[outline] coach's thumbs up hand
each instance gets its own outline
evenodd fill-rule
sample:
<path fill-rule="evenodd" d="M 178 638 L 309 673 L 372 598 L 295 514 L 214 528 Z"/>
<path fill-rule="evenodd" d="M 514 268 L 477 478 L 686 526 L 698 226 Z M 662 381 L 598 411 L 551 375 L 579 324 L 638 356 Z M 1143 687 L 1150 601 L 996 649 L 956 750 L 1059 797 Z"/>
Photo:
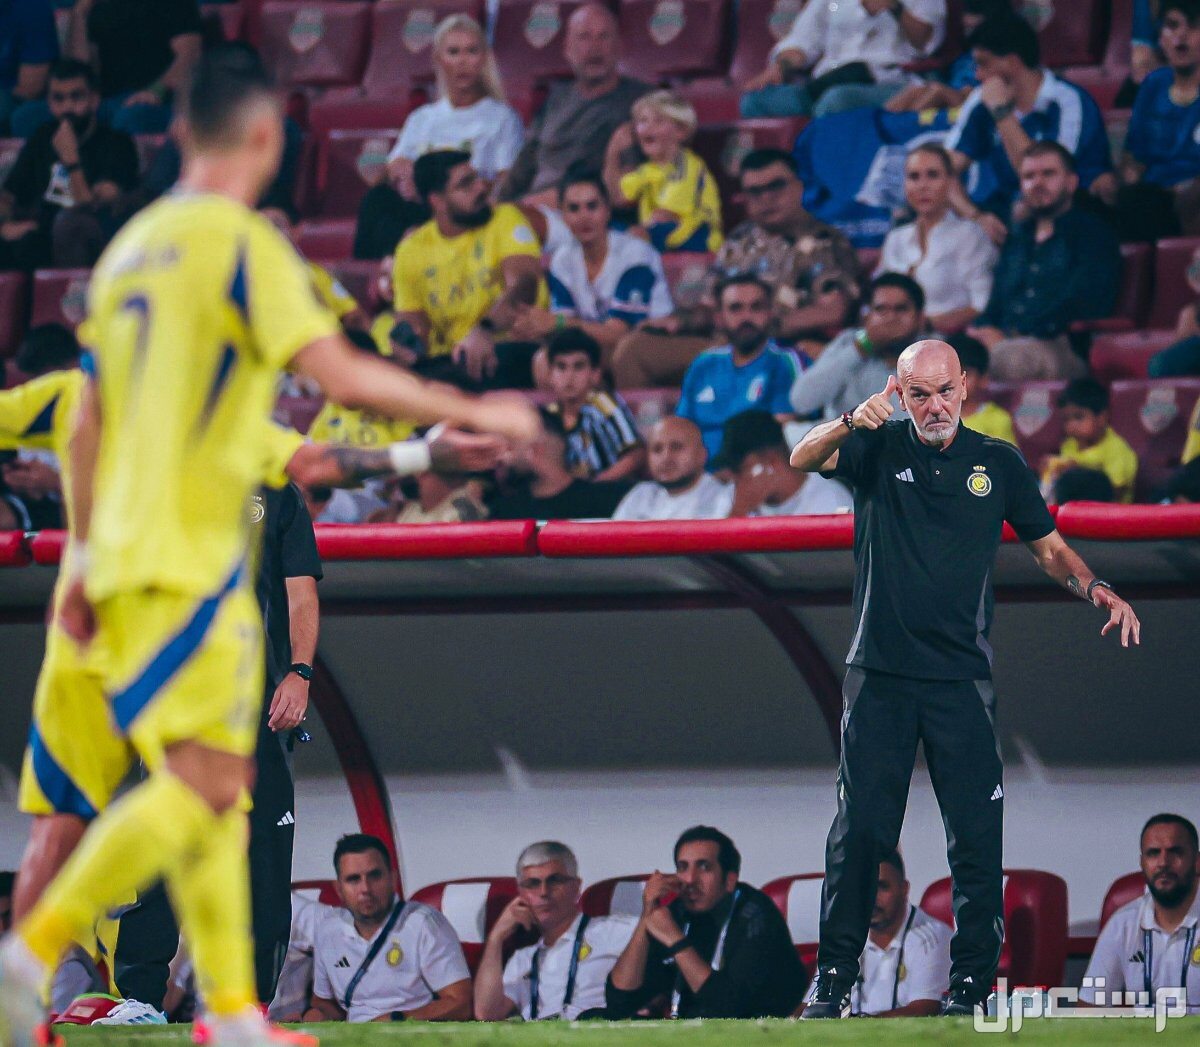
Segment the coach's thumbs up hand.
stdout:
<path fill-rule="evenodd" d="M 890 375 L 885 389 L 880 393 L 873 395 L 857 407 L 852 414 L 852 420 L 855 427 L 870 430 L 879 429 L 894 413 L 896 408 L 891 401 L 891 396 L 901 390 L 895 375 Z"/>

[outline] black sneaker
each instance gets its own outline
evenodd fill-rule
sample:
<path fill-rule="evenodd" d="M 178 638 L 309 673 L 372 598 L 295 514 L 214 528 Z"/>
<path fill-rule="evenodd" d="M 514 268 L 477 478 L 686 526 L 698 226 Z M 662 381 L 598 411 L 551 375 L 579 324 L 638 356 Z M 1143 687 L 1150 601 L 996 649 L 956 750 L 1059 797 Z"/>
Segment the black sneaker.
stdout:
<path fill-rule="evenodd" d="M 943 1000 L 940 1015 L 951 1017 L 973 1017 L 976 1006 L 984 1006 L 985 998 L 980 996 L 979 989 L 972 983 L 960 982 L 952 985 Z"/>
<path fill-rule="evenodd" d="M 836 1019 L 849 1016 L 854 979 L 840 976 L 835 968 L 818 971 L 815 988 L 801 1016 L 801 1020 Z"/>

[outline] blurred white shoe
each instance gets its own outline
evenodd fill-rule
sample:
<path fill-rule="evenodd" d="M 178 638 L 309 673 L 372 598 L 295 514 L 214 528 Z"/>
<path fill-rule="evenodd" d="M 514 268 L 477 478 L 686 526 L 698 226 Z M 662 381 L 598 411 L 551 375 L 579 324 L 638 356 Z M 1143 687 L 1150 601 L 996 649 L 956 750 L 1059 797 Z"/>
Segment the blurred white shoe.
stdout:
<path fill-rule="evenodd" d="M 238 1015 L 220 1018 L 210 1017 L 194 1022 L 192 1041 L 200 1047 L 319 1047 L 319 1039 L 314 1035 L 282 1029 L 271 1025 L 257 1008 L 249 1008 Z"/>
<path fill-rule="evenodd" d="M 6 1032 L 12 1047 L 36 1047 L 35 1032 L 45 1021 L 45 1011 L 42 1001 L 42 993 L 49 974 L 42 963 L 36 959 L 22 940 L 11 932 L 0 944 L 0 1031 Z"/>
<path fill-rule="evenodd" d="M 108 1026 L 125 1025 L 167 1025 L 166 1015 L 149 1005 L 133 999 L 125 999 L 104 1017 L 96 1020 L 91 1024 Z"/>

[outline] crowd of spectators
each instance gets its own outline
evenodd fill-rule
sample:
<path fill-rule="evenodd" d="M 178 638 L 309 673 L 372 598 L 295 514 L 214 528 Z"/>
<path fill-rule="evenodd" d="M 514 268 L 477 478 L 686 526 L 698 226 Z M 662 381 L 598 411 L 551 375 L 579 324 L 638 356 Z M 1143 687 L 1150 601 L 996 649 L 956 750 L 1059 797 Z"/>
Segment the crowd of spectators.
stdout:
<path fill-rule="evenodd" d="M 363 196 L 355 229 L 355 257 L 382 259 L 370 315 L 322 266 L 311 266 L 314 288 L 362 348 L 430 377 L 475 389 L 533 389 L 550 423 L 545 440 L 489 476 L 425 477 L 347 492 L 308 492 L 322 521 L 503 519 L 516 512 L 624 519 L 710 517 L 843 504 L 841 491 L 817 498 L 817 477 L 792 493 L 772 484 L 772 465 L 729 445 L 728 426 L 770 444 L 770 418 L 792 444 L 813 421 L 838 416 L 884 386 L 899 350 L 927 332 L 952 339 L 972 383 L 966 423 L 1015 442 L 1012 418 L 989 398 L 987 381 L 1088 380 L 1089 326 L 1113 314 L 1122 284 L 1120 243 L 1200 230 L 1200 0 L 1139 1 L 1128 77 L 1117 102 L 1131 106 L 1128 133 L 1114 160 L 1102 111 L 1088 91 L 1045 66 L 1036 30 L 1003 0 L 965 0 L 960 16 L 945 0 L 809 0 L 772 50 L 767 67 L 740 88 L 742 114 L 837 120 L 855 111 L 945 110 L 943 131 L 918 135 L 904 159 L 900 204 L 871 273 L 862 270 L 849 233 L 810 214 L 796 159 L 780 148 L 754 148 L 737 158 L 737 195 L 724 194 L 695 142 L 699 121 L 685 84 L 664 88 L 622 75 L 619 25 L 608 6 L 587 3 L 567 18 L 561 47 L 571 78 L 553 85 L 528 127 L 508 100 L 486 27 L 465 13 L 447 16 L 433 32 L 431 100 L 408 113 L 379 180 Z M 0 269 L 87 268 L 129 216 L 167 191 L 179 173 L 179 152 L 168 134 L 142 172 L 135 137 L 168 130 L 172 98 L 207 38 L 197 0 L 76 0 L 56 29 L 53 0 L 17 0 L 0 10 L 0 132 L 24 139 L 0 190 Z M 1080 469 L 1105 474 L 1118 501 L 1134 497 L 1122 436 L 1106 424 L 1099 437 L 1073 436 L 1042 470 L 1049 490 L 1107 495 L 1094 476 L 1080 489 Z M 316 439 L 365 445 L 405 438 L 412 429 L 325 405 L 311 430 Z M 262 208 L 287 236 L 294 236 L 304 132 L 289 118 L 286 157 Z M 1150 362 L 1151 377 L 1200 374 L 1200 323 L 1193 304 L 1180 314 L 1176 341 Z M 664 257 L 682 249 L 710 259 L 698 294 L 674 303 Z M 635 414 L 621 393 L 654 388 L 679 391 Z M 1065 418 L 1101 401 L 1073 385 L 1060 404 Z M 695 425 L 705 454 L 697 473 L 692 425 L 656 425 L 664 409 Z M 0 510 L 22 500 L 21 477 L 11 477 Z M 960 39 L 961 53 L 947 54 L 943 41 Z"/>

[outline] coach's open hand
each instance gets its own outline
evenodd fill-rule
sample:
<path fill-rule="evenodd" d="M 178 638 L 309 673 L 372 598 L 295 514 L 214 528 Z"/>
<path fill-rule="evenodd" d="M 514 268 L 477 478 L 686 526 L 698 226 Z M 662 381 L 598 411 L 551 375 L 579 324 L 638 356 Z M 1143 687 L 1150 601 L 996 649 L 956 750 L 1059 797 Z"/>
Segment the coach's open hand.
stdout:
<path fill-rule="evenodd" d="M 887 385 L 883 391 L 870 397 L 853 411 L 852 420 L 855 427 L 870 430 L 879 429 L 895 412 L 895 407 L 891 402 L 891 396 L 901 390 L 895 376 L 890 374 Z"/>
<path fill-rule="evenodd" d="M 1093 590 L 1092 601 L 1097 608 L 1110 611 L 1110 618 L 1101 631 L 1102 637 L 1119 625 L 1121 629 L 1121 642 L 1123 647 L 1129 647 L 1131 637 L 1134 645 L 1140 645 L 1140 622 L 1130 605 L 1111 590 L 1097 585 Z"/>

